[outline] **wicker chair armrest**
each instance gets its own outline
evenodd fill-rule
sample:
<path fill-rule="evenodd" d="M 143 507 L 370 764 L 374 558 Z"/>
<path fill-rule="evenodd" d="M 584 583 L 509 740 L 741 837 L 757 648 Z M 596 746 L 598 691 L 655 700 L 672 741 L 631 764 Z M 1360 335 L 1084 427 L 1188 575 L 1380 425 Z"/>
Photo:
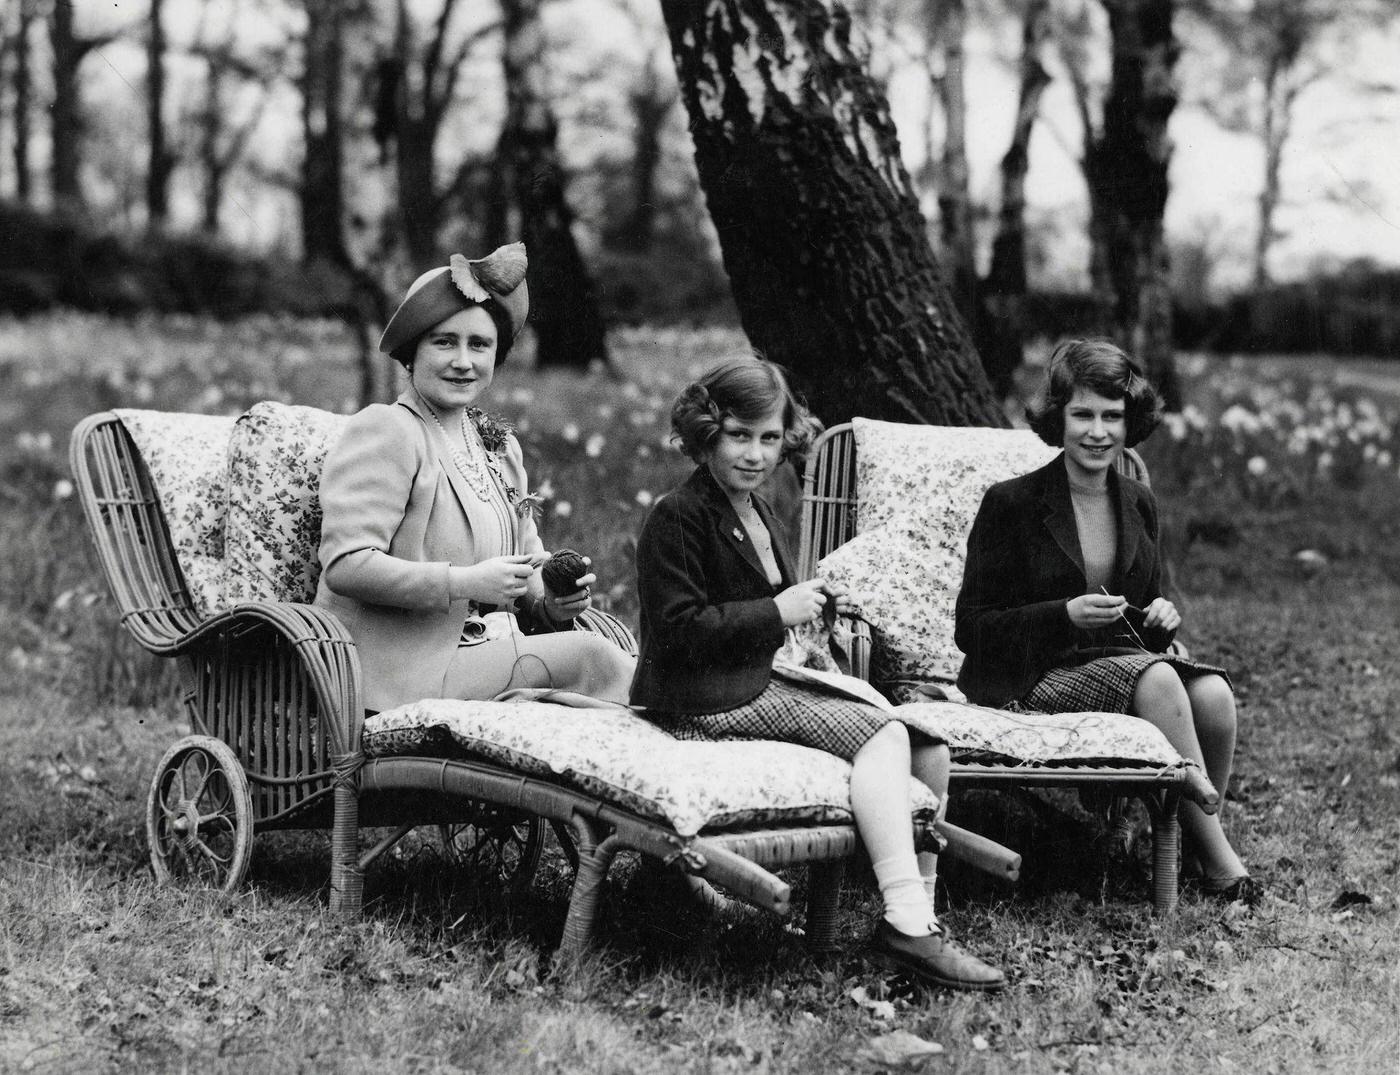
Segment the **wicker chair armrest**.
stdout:
<path fill-rule="evenodd" d="M 358 751 L 364 715 L 361 700 L 361 674 L 356 647 L 348 631 L 333 613 L 311 604 L 286 602 L 258 602 L 238 605 L 207 618 L 181 638 L 172 642 L 165 655 L 197 657 L 226 647 L 259 646 L 258 635 L 274 634 L 292 649 L 309 680 L 326 721 L 325 731 L 333 751 L 343 756 Z"/>

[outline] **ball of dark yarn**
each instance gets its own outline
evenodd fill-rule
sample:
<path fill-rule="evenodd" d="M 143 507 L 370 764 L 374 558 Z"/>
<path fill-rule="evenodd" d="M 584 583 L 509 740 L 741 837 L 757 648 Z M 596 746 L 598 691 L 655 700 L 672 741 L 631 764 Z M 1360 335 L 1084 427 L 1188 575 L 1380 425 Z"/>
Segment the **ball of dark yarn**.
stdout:
<path fill-rule="evenodd" d="M 542 579 L 547 590 L 556 597 L 574 593 L 579 589 L 577 580 L 588 573 L 589 568 L 582 555 L 571 549 L 563 549 L 554 553 L 542 568 Z"/>

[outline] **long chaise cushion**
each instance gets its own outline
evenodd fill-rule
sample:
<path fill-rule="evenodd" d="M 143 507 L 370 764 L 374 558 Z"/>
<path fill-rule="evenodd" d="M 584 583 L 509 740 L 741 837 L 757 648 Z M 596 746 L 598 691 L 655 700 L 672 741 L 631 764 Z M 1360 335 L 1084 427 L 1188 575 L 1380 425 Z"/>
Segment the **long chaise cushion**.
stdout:
<path fill-rule="evenodd" d="M 1168 769 L 1194 764 L 1180 756 L 1157 727 L 1139 718 L 1123 714 L 1088 712 L 1051 714 L 1011 712 L 951 701 L 929 701 L 898 706 L 896 713 L 912 728 L 926 728 L 947 740 L 954 761 L 1045 766 L 1105 766 Z"/>
<path fill-rule="evenodd" d="M 683 837 L 708 829 L 728 829 L 779 823 L 845 823 L 851 821 L 848 762 L 822 751 L 784 742 L 743 740 L 705 742 L 678 740 L 634 712 L 617 708 L 577 709 L 543 702 L 476 702 L 432 698 L 380 713 L 365 722 L 363 745 L 370 755 L 463 753 L 566 785 L 673 827 Z M 932 819 L 938 800 L 922 783 L 910 778 L 916 817 Z"/>

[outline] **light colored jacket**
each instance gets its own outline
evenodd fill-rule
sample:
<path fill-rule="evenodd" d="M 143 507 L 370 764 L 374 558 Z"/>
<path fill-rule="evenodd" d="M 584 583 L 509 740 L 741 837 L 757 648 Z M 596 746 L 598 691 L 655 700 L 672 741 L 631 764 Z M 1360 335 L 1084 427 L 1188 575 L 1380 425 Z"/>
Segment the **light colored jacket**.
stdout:
<path fill-rule="evenodd" d="M 498 555 L 543 550 L 533 519 L 518 517 L 497 481 L 492 479 L 495 496 L 483 502 L 456 469 L 445 437 L 410 390 L 391 405 L 371 405 L 350 418 L 344 433 L 327 455 L 319 488 L 323 515 L 319 555 L 322 571 L 314 603 L 337 614 L 355 640 L 363 672 L 365 708 L 378 711 L 423 698 L 440 696 L 448 667 L 455 655 L 466 619 L 478 611 L 470 601 L 449 599 L 448 566 L 467 566 Z M 520 446 L 511 436 L 499 456 L 503 477 L 523 496 L 528 490 Z"/>

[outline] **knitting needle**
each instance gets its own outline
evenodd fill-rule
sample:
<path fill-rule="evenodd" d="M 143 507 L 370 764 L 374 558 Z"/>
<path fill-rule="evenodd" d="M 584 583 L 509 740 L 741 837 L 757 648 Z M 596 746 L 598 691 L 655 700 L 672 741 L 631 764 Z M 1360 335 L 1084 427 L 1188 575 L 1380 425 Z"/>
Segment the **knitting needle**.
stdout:
<path fill-rule="evenodd" d="M 1122 619 L 1129 632 L 1141 648 L 1145 651 L 1148 649 L 1143 641 L 1127 618 L 1124 610 L 1120 610 L 1119 618 Z M 1101 585 L 1100 589 L 1103 596 L 1112 596 L 1107 590 L 1105 586 Z"/>

